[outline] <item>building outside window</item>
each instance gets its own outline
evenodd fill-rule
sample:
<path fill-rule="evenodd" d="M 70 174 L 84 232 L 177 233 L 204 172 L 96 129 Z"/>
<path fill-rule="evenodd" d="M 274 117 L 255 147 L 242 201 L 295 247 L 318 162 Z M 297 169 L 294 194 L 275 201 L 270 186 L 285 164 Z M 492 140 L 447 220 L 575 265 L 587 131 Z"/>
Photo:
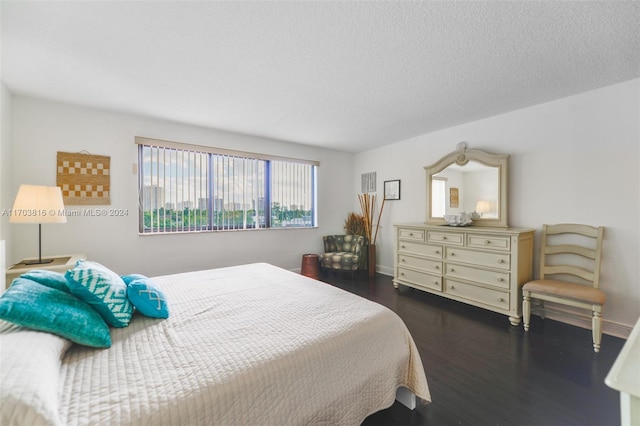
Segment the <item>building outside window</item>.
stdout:
<path fill-rule="evenodd" d="M 139 162 L 139 232 L 145 234 L 227 230 L 240 230 L 274 228 L 317 227 L 316 204 L 317 162 L 183 144 L 144 138 L 137 138 Z"/>

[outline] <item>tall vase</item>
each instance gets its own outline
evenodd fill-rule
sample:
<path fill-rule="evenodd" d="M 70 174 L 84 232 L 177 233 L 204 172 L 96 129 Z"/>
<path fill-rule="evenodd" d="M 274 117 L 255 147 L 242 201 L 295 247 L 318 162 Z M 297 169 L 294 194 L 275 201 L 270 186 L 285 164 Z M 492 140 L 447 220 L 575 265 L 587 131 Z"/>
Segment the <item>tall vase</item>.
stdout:
<path fill-rule="evenodd" d="M 370 277 L 374 277 L 376 272 L 376 245 L 371 243 L 368 247 L 368 276 Z"/>

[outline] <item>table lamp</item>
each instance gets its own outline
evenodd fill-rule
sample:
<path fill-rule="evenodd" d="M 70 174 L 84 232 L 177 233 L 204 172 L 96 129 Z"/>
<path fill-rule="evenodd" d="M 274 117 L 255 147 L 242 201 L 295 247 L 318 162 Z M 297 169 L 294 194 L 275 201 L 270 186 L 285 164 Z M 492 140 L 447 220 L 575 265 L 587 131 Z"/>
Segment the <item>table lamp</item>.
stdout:
<path fill-rule="evenodd" d="M 51 263 L 54 259 L 42 259 L 41 242 L 41 227 L 42 223 L 67 223 L 61 189 L 56 186 L 51 187 L 47 186 L 27 185 L 23 184 L 20 187 L 16 196 L 10 218 L 10 223 L 37 223 L 39 227 L 38 230 L 38 259 L 31 261 L 21 262 L 27 265 L 34 265 Z"/>
<path fill-rule="evenodd" d="M 491 202 L 489 201 L 479 200 L 476 205 L 475 212 L 479 214 L 481 218 L 483 214 L 491 212 Z"/>

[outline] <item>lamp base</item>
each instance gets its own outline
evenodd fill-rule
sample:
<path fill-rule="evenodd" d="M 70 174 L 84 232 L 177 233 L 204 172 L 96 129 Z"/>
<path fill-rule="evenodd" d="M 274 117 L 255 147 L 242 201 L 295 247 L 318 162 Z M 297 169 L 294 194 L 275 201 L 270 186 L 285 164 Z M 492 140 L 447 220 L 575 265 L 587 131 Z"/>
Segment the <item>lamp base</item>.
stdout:
<path fill-rule="evenodd" d="M 21 264 L 30 266 L 35 265 L 48 264 L 53 262 L 55 260 L 53 259 L 35 259 L 37 260 L 33 260 L 21 262 Z"/>

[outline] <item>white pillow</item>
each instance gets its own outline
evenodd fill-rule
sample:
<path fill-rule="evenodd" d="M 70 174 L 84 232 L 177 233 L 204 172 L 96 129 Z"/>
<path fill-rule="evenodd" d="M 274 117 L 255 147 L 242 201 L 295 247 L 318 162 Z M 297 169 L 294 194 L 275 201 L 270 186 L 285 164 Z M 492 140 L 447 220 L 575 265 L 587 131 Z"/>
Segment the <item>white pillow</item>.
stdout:
<path fill-rule="evenodd" d="M 48 333 L 29 330 L 0 320 L 0 390 L 0 424 L 4 426 L 23 425 L 60 425 L 59 412 L 59 377 L 62 358 L 72 343 L 67 339 Z"/>

